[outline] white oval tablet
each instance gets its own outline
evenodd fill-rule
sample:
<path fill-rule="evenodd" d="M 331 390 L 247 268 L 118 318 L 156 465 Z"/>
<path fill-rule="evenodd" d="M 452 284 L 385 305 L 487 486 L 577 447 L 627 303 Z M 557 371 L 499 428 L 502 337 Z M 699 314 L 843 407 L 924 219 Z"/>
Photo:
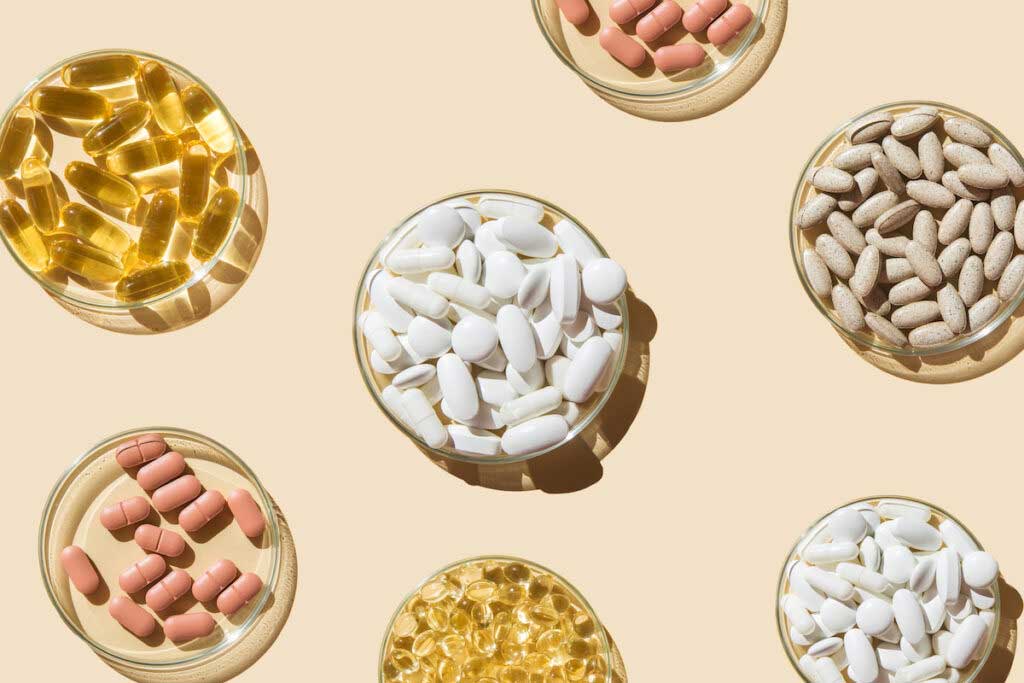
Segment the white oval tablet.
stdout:
<path fill-rule="evenodd" d="M 384 271 L 377 271 L 371 278 L 368 289 L 372 305 L 375 311 L 382 316 L 392 330 L 396 332 L 405 333 L 414 316 L 397 302 L 388 291 L 388 282 L 394 278 Z"/>
<path fill-rule="evenodd" d="M 478 283 L 482 270 L 482 257 L 474 242 L 470 240 L 466 240 L 461 243 L 456 251 L 456 269 L 460 276 L 473 283 Z"/>
<path fill-rule="evenodd" d="M 949 642 L 944 661 L 951 667 L 957 669 L 962 669 L 968 665 L 988 634 L 988 626 L 980 615 L 971 615 L 964 620 L 953 634 Z"/>
<path fill-rule="evenodd" d="M 510 384 L 519 395 L 524 395 L 536 390 L 541 389 L 545 383 L 545 374 L 543 365 L 540 363 L 534 363 L 526 373 L 520 373 L 514 366 L 510 364 L 506 367 L 505 372 L 506 377 Z"/>
<path fill-rule="evenodd" d="M 500 250 L 486 257 L 484 269 L 484 285 L 491 295 L 500 299 L 508 299 L 516 295 L 522 281 L 526 275 L 526 269 L 516 255 L 506 250 Z"/>
<path fill-rule="evenodd" d="M 480 316 L 468 315 L 460 320 L 453 329 L 451 338 L 453 351 L 463 360 L 475 363 L 487 359 L 496 349 L 498 342 L 498 334 L 496 326 Z"/>
<path fill-rule="evenodd" d="M 544 302 L 548 295 L 550 275 L 548 268 L 531 268 L 521 282 L 516 297 L 516 304 L 525 310 L 533 310 Z"/>
<path fill-rule="evenodd" d="M 564 337 L 564 332 L 560 318 L 554 313 L 549 301 L 546 300 L 531 313 L 531 326 L 533 327 L 537 343 L 538 357 L 544 359 L 550 358 L 557 352 Z"/>
<path fill-rule="evenodd" d="M 475 382 L 464 361 L 457 355 L 449 353 L 440 357 L 437 362 L 437 377 L 443 397 L 452 415 L 461 420 L 467 420 L 472 419 L 479 409 L 479 400 Z"/>
<path fill-rule="evenodd" d="M 849 673 L 856 683 L 872 683 L 878 677 L 879 671 L 878 660 L 871 642 L 865 634 L 858 629 L 854 628 L 846 632 L 844 638 L 844 645 L 845 653 L 849 663 Z"/>
<path fill-rule="evenodd" d="M 578 263 L 581 268 L 585 267 L 590 261 L 601 258 L 601 253 L 589 236 L 576 224 L 565 218 L 554 226 L 553 231 L 562 251 L 571 256 Z"/>
<path fill-rule="evenodd" d="M 419 364 L 408 368 L 397 374 L 392 381 L 392 386 L 401 391 L 420 386 L 428 382 L 434 378 L 436 374 L 436 370 L 434 366 L 430 364 Z"/>
<path fill-rule="evenodd" d="M 526 316 L 520 308 L 510 304 L 499 309 L 497 316 L 497 326 L 499 341 L 509 364 L 516 368 L 520 373 L 527 373 L 537 361 L 537 351 L 532 328 Z"/>
<path fill-rule="evenodd" d="M 892 604 L 895 620 L 902 634 L 910 643 L 916 645 L 926 636 L 924 616 L 916 595 L 912 591 L 905 589 L 901 589 L 894 592 Z"/>
<path fill-rule="evenodd" d="M 605 371 L 613 353 L 611 345 L 602 337 L 593 337 L 585 342 L 572 361 L 566 373 L 564 384 L 564 393 L 567 400 L 578 403 L 583 403 L 590 397 Z"/>
<path fill-rule="evenodd" d="M 549 291 L 551 306 L 556 316 L 562 324 L 569 324 L 574 320 L 579 310 L 580 298 L 580 277 L 576 261 L 566 254 L 560 254 L 552 261 Z"/>
<path fill-rule="evenodd" d="M 466 225 L 461 216 L 453 207 L 442 205 L 435 205 L 425 210 L 420 216 L 416 229 L 417 236 L 422 243 L 429 247 L 441 246 L 452 250 L 465 236 Z"/>
<path fill-rule="evenodd" d="M 931 551 L 939 550 L 942 543 L 939 531 L 926 522 L 910 517 L 900 517 L 895 520 L 893 532 L 897 539 L 912 548 L 920 550 Z"/>
<path fill-rule="evenodd" d="M 474 238 L 474 243 L 481 256 L 485 259 L 493 254 L 500 251 L 507 251 L 506 246 L 495 236 L 494 222 L 485 223 L 478 229 Z"/>
<path fill-rule="evenodd" d="M 564 440 L 568 434 L 568 424 L 560 415 L 544 415 L 507 429 L 503 435 L 501 440 L 503 452 L 511 456 L 518 456 L 536 452 L 554 446 Z"/>
<path fill-rule="evenodd" d="M 536 258 L 547 258 L 553 256 L 556 252 L 558 247 L 556 239 L 553 233 L 545 228 L 537 222 L 517 216 L 509 216 L 496 222 L 495 234 L 510 250 L 523 255 Z"/>
<path fill-rule="evenodd" d="M 834 599 L 830 598 L 825 601 L 821 609 L 820 614 L 822 622 L 829 631 L 833 633 L 844 633 L 855 625 L 856 621 L 856 613 L 852 608 Z"/>
<path fill-rule="evenodd" d="M 564 392 L 564 385 L 565 377 L 572 362 L 566 356 L 555 355 L 545 361 L 544 368 L 545 377 L 549 385 L 553 386 Z"/>
<path fill-rule="evenodd" d="M 584 268 L 582 274 L 583 291 L 589 300 L 598 304 L 608 304 L 619 298 L 625 291 L 627 284 L 627 278 L 624 269 L 616 262 L 608 258 L 601 258 L 590 261 Z"/>
<path fill-rule="evenodd" d="M 408 334 L 408 341 L 411 349 L 424 359 L 437 358 L 447 352 L 451 347 L 451 331 L 440 322 L 433 319 L 421 316 L 416 316 L 409 325 Z"/>

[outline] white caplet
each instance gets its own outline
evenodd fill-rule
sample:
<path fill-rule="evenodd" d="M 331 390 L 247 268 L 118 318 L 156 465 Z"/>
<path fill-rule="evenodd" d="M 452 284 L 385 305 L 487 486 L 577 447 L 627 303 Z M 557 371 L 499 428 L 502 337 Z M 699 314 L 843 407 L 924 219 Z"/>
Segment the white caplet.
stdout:
<path fill-rule="evenodd" d="M 455 263 L 455 253 L 449 247 L 424 247 L 415 249 L 403 249 L 392 252 L 386 259 L 385 265 L 394 273 L 402 275 L 422 273 L 448 269 Z"/>
<path fill-rule="evenodd" d="M 518 456 L 543 450 L 556 445 L 566 438 L 568 434 L 568 424 L 560 415 L 544 415 L 506 429 L 502 437 L 502 448 L 505 453 L 511 456 Z"/>
<path fill-rule="evenodd" d="M 595 259 L 601 258 L 601 253 L 588 235 L 572 221 L 564 219 L 554 226 L 553 231 L 562 251 L 571 256 L 582 268 Z"/>
<path fill-rule="evenodd" d="M 500 451 L 500 438 L 491 432 L 459 424 L 450 424 L 447 428 L 455 450 L 473 455 L 488 456 L 497 456 Z"/>
<path fill-rule="evenodd" d="M 575 319 L 579 309 L 581 294 L 580 277 L 577 264 L 568 254 L 560 254 L 554 258 L 551 266 L 549 294 L 552 309 L 562 324 L 569 324 Z"/>
<path fill-rule="evenodd" d="M 537 350 L 532 327 L 524 312 L 515 305 L 509 304 L 499 309 L 497 316 L 497 329 L 500 344 L 509 363 L 521 373 L 527 373 L 537 362 Z"/>
<path fill-rule="evenodd" d="M 433 448 L 439 448 L 447 443 L 448 433 L 442 424 L 433 407 L 420 389 L 416 388 L 405 391 L 402 395 L 402 403 L 413 427 L 427 445 Z"/>
<path fill-rule="evenodd" d="M 566 374 L 563 388 L 566 399 L 578 403 L 583 403 L 591 396 L 602 377 L 613 353 L 611 345 L 602 337 L 592 337 L 585 342 L 571 363 Z"/>
<path fill-rule="evenodd" d="M 562 401 L 562 393 L 555 387 L 549 386 L 526 394 L 503 405 L 500 410 L 501 417 L 507 425 L 513 426 L 550 412 L 558 408 Z"/>
<path fill-rule="evenodd" d="M 436 293 L 450 300 L 458 302 L 477 309 L 484 309 L 491 303 L 491 296 L 489 290 L 465 278 L 448 273 L 435 272 L 428 275 L 427 286 Z"/>
<path fill-rule="evenodd" d="M 475 382 L 465 362 L 457 355 L 449 353 L 440 357 L 437 362 L 437 376 L 442 394 L 452 414 L 461 420 L 471 420 L 479 410 L 479 399 Z"/>
<path fill-rule="evenodd" d="M 510 250 L 528 257 L 539 258 L 548 258 L 553 256 L 559 248 L 554 234 L 536 221 L 531 220 L 517 216 L 509 216 L 495 222 L 495 234 Z"/>
<path fill-rule="evenodd" d="M 359 318 L 359 326 L 373 350 L 377 351 L 382 359 L 386 361 L 393 361 L 401 355 L 402 348 L 383 316 L 375 311 L 364 311 Z"/>

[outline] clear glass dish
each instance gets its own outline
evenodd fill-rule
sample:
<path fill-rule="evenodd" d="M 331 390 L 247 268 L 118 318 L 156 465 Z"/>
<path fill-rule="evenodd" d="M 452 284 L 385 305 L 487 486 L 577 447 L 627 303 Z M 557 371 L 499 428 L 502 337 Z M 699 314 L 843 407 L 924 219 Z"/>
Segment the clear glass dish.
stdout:
<path fill-rule="evenodd" d="M 1002 132 L 983 119 L 967 111 L 943 103 L 920 100 L 889 103 L 870 109 L 851 118 L 827 136 L 810 157 L 801 172 L 792 200 L 789 225 L 791 255 L 803 288 L 820 313 L 828 320 L 839 333 L 853 342 L 886 354 L 909 357 L 928 357 L 961 350 L 981 340 L 1003 324 L 1024 300 L 1024 288 L 1019 289 L 1010 301 L 1002 305 L 994 317 L 980 329 L 957 337 L 947 343 L 928 347 L 897 347 L 875 336 L 869 329 L 853 332 L 845 328 L 830 303 L 823 302 L 815 293 L 803 268 L 802 253 L 805 248 L 814 248 L 814 241 L 818 235 L 828 232 L 826 228 L 819 227 L 803 230 L 797 226 L 796 217 L 801 207 L 816 192 L 807 179 L 811 167 L 827 164 L 846 144 L 845 131 L 851 123 L 867 115 L 886 111 L 895 114 L 905 113 L 920 106 L 930 105 L 938 108 L 940 115 L 967 117 L 980 123 L 991 133 L 994 140 L 1004 146 L 1023 165 L 1024 158 Z M 1024 197 L 1024 190 L 1013 188 L 1019 202 Z M 984 295 L 993 290 L 993 283 L 986 281 Z M 905 234 L 902 229 L 895 234 Z"/>
<path fill-rule="evenodd" d="M 248 639 L 261 637 L 254 626 L 259 623 L 265 607 L 273 603 L 281 562 L 281 532 L 272 499 L 249 467 L 226 447 L 200 434 L 181 429 L 157 426 L 123 432 L 101 442 L 76 459 L 58 481 L 46 501 L 39 529 L 38 559 L 44 584 L 51 602 L 66 625 L 99 656 L 125 674 L 191 671 L 215 662 Z M 71 586 L 59 560 L 60 551 L 71 543 L 106 491 L 117 482 L 133 478 L 119 466 L 114 458 L 116 447 L 128 439 L 154 432 L 163 435 L 169 446 L 184 455 L 191 466 L 197 461 L 228 473 L 253 491 L 267 521 L 266 531 L 260 541 L 251 543 L 251 556 L 258 558 L 258 565 L 243 570 L 255 571 L 264 581 L 263 591 L 241 611 L 229 617 L 214 613 L 219 630 L 206 639 L 175 646 L 165 639 L 158 645 L 135 640 L 131 648 L 113 644 L 116 640 L 94 637 L 86 623 L 96 625 L 101 618 L 112 620 L 106 613 L 106 601 L 95 602 L 79 594 Z M 192 556 L 188 571 L 193 575 L 205 569 L 191 542 L 182 559 Z M 107 584 L 111 598 L 117 588 L 109 589 L 110 580 L 124 567 L 99 566 L 99 570 Z M 128 536 L 113 541 L 142 554 Z M 172 567 L 181 566 L 174 557 L 167 563 Z M 89 612 L 94 607 L 103 614 Z"/>
<path fill-rule="evenodd" d="M 493 464 L 523 462 L 555 450 L 574 439 L 592 423 L 611 396 L 624 368 L 629 341 L 629 317 L 625 294 L 616 301 L 622 316 L 622 342 L 614 361 L 613 377 L 607 389 L 595 395 L 581 407 L 581 415 L 564 440 L 544 450 L 517 456 L 478 457 L 461 453 L 448 446 L 440 449 L 431 448 L 419 435 L 391 412 L 380 393 L 390 384 L 390 379 L 375 372 L 370 364 L 370 353 L 364 336 L 358 326 L 358 318 L 370 305 L 368 287 L 373 271 L 381 266 L 384 259 L 415 227 L 418 216 L 429 206 L 455 199 L 474 201 L 484 195 L 499 197 L 524 198 L 538 202 L 545 207 L 545 216 L 542 222 L 549 229 L 562 218 L 572 221 L 587 234 L 604 257 L 609 256 L 596 237 L 580 222 L 562 209 L 544 200 L 527 194 L 504 190 L 481 189 L 450 195 L 419 209 L 405 219 L 385 237 L 373 254 L 363 272 L 356 294 L 352 329 L 354 346 L 362 378 L 378 406 L 391 422 L 423 450 L 442 457 L 463 462 L 481 464 Z"/>
<path fill-rule="evenodd" d="M 615 677 L 613 665 L 613 654 L 611 638 L 591 606 L 580 592 L 570 583 L 560 575 L 541 565 L 521 558 L 497 555 L 489 555 L 468 558 L 448 565 L 433 573 L 417 585 L 402 601 L 390 619 L 382 641 L 379 658 L 379 683 L 391 683 L 395 678 L 389 678 L 385 670 L 389 648 L 396 621 L 403 613 L 407 605 L 414 599 L 418 597 L 422 588 L 444 575 L 459 569 L 479 565 L 486 567 L 506 565 L 512 563 L 518 563 L 527 566 L 531 571 L 549 575 L 570 597 L 584 615 L 590 618 L 594 626 L 594 634 L 598 640 L 601 651 L 595 654 L 604 662 L 604 676 L 594 679 L 585 679 L 594 683 L 611 683 Z M 415 680 L 402 678 L 411 681 Z"/>
<path fill-rule="evenodd" d="M 789 553 L 780 573 L 776 598 L 776 623 L 780 639 L 789 660 L 800 679 L 806 683 L 816 683 L 807 678 L 800 669 L 798 662 L 807 649 L 795 645 L 789 637 L 788 621 L 782 607 L 782 598 L 788 591 L 789 574 L 799 555 L 805 547 L 815 542 L 825 530 L 829 517 L 839 510 L 859 504 L 876 504 L 882 501 L 893 501 L 910 505 L 930 511 L 933 522 L 937 523 L 948 519 L 960 526 L 970 537 L 980 550 L 984 548 L 969 529 L 955 517 L 941 508 L 921 500 L 903 496 L 872 496 L 851 501 L 835 508 L 824 515 L 815 522 L 802 534 Z M 971 667 L 960 683 L 973 683 L 979 676 L 990 656 L 996 643 L 1001 612 L 1001 602 L 998 581 L 992 585 L 995 602 L 993 609 L 995 616 L 995 627 L 991 630 L 982 655 Z"/>

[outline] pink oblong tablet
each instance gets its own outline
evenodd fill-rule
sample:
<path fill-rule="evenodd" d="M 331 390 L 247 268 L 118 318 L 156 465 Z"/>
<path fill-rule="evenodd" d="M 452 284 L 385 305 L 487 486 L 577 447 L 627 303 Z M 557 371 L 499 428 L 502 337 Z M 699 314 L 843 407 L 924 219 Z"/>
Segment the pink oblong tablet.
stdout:
<path fill-rule="evenodd" d="M 686 10 L 683 22 L 684 27 L 691 33 L 697 33 L 703 31 L 709 27 L 714 20 L 726 10 L 729 4 L 729 0 L 699 0 Z"/>
<path fill-rule="evenodd" d="M 667 73 L 695 67 L 703 63 L 706 57 L 706 52 L 700 44 L 679 44 L 660 48 L 655 52 L 654 59 L 657 69 Z"/>
<path fill-rule="evenodd" d="M 590 7 L 587 0 L 555 0 L 565 18 L 575 26 L 579 26 L 586 22 L 590 15 Z"/>
<path fill-rule="evenodd" d="M 137 528 L 134 535 L 135 542 L 144 550 L 169 557 L 177 557 L 184 552 L 186 544 L 183 538 L 175 532 L 168 529 L 164 529 L 145 523 Z"/>
<path fill-rule="evenodd" d="M 239 573 L 236 565 L 229 560 L 224 559 L 216 562 L 194 581 L 192 588 L 193 596 L 200 602 L 209 602 L 215 598 L 232 583 Z"/>
<path fill-rule="evenodd" d="M 753 18 L 753 12 L 748 6 L 740 4 L 734 5 L 720 17 L 708 28 L 707 35 L 709 40 L 718 47 L 724 46 L 743 31 Z"/>
<path fill-rule="evenodd" d="M 207 636 L 213 632 L 216 625 L 212 615 L 204 612 L 191 613 L 171 616 L 164 622 L 164 632 L 173 643 L 181 643 Z"/>
<path fill-rule="evenodd" d="M 112 599 L 108 607 L 108 612 L 124 628 L 140 638 L 144 638 L 152 634 L 156 627 L 156 619 L 128 597 L 121 595 Z"/>
<path fill-rule="evenodd" d="M 87 595 L 94 593 L 100 586 L 100 578 L 92 562 L 83 549 L 78 546 L 71 545 L 64 548 L 60 554 L 61 563 L 71 582 L 80 593 Z"/>
<path fill-rule="evenodd" d="M 202 491 L 202 485 L 194 475 L 189 474 L 180 477 L 158 488 L 152 495 L 153 504 L 159 512 L 166 512 L 180 507 L 195 499 Z"/>
<path fill-rule="evenodd" d="M 135 467 L 155 459 L 164 453 L 167 449 L 167 444 L 159 434 L 145 434 L 120 445 L 117 449 L 115 457 L 118 463 L 126 469 Z"/>
<path fill-rule="evenodd" d="M 233 614 L 239 610 L 259 593 L 263 585 L 262 581 L 255 573 L 244 573 L 218 596 L 216 603 L 218 610 L 229 616 Z"/>
<path fill-rule="evenodd" d="M 257 538 L 263 533 L 266 524 L 264 516 L 259 506 L 248 491 L 244 489 L 236 489 L 228 494 L 227 501 L 230 509 L 244 534 L 251 538 Z"/>
<path fill-rule="evenodd" d="M 166 609 L 177 600 L 189 592 L 192 582 L 190 575 L 186 571 L 179 569 L 175 569 L 160 581 L 149 589 L 146 594 L 146 603 L 153 610 L 158 612 Z"/>
<path fill-rule="evenodd" d="M 172 451 L 161 456 L 140 468 L 136 477 L 138 484 L 147 491 L 152 491 L 181 475 L 185 470 L 186 465 L 184 457 L 179 453 Z"/>
<path fill-rule="evenodd" d="M 636 24 L 636 30 L 637 36 L 646 42 L 651 42 L 659 38 L 682 20 L 684 13 L 682 9 L 675 0 L 665 0 Z"/>
<path fill-rule="evenodd" d="M 636 68 L 642 65 L 646 59 L 647 53 L 643 47 L 620 29 L 616 27 L 606 27 L 600 32 L 599 43 L 615 59 L 629 68 Z"/>
<path fill-rule="evenodd" d="M 114 531 L 145 519 L 150 514 L 150 504 L 139 495 L 119 502 L 103 509 L 100 514 L 101 524 L 110 531 Z"/>
<path fill-rule="evenodd" d="M 130 594 L 138 591 L 157 580 L 166 572 L 167 566 L 166 562 L 162 556 L 155 554 L 150 554 L 140 561 L 135 563 L 123 571 L 119 576 L 119 585 L 123 591 Z"/>
<path fill-rule="evenodd" d="M 619 24 L 625 24 L 635 19 L 656 4 L 657 0 L 617 0 L 609 7 L 609 15 L 612 20 Z"/>
<path fill-rule="evenodd" d="M 179 524 L 187 533 L 194 533 L 203 527 L 224 510 L 226 503 L 224 496 L 217 490 L 209 490 L 202 494 L 179 513 Z"/>

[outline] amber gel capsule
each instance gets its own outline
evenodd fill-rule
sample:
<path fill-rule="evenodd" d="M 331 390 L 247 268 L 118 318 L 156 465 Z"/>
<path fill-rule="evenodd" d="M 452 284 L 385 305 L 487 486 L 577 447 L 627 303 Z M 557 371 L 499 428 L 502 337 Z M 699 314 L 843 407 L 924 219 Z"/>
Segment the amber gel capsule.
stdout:
<path fill-rule="evenodd" d="M 69 272 L 92 281 L 110 283 L 116 282 L 120 279 L 122 272 L 122 264 L 115 256 L 98 248 L 88 244 L 73 236 L 68 235 L 56 237 L 50 241 L 50 257 L 54 265 L 62 267 Z"/>
<path fill-rule="evenodd" d="M 72 202 L 64 206 L 61 212 L 62 221 L 65 230 L 91 244 L 120 258 L 132 246 L 132 241 L 128 234 L 92 209 L 80 203 Z"/>
<path fill-rule="evenodd" d="M 111 106 L 105 97 L 98 93 L 86 89 L 45 86 L 40 88 L 32 95 L 32 106 L 39 113 L 57 118 L 81 120 L 96 120 L 105 118 L 110 114 Z"/>
<path fill-rule="evenodd" d="M 54 186 L 51 174 L 45 163 L 36 158 L 28 158 L 21 165 L 21 177 L 29 213 L 37 228 L 43 233 L 49 233 L 55 230 L 59 223 L 59 203 Z"/>
<path fill-rule="evenodd" d="M 140 77 L 141 91 L 152 108 L 155 120 L 161 129 L 168 134 L 179 134 L 189 125 L 179 91 L 173 79 L 165 68 L 157 62 L 146 62 L 141 69 Z"/>
<path fill-rule="evenodd" d="M 29 216 L 21 206 L 15 200 L 6 200 L 0 204 L 0 227 L 23 263 L 32 271 L 39 272 L 48 267 L 49 255 L 42 237 Z"/>
<path fill-rule="evenodd" d="M 191 276 L 191 270 L 187 264 L 177 261 L 159 263 L 155 265 L 136 270 L 122 278 L 118 283 L 115 293 L 118 299 L 130 302 L 144 301 L 172 291 L 188 281 Z"/>
<path fill-rule="evenodd" d="M 182 100 L 189 118 L 195 126 L 200 136 L 210 149 L 220 154 L 224 154 L 231 151 L 235 147 L 234 134 L 226 116 L 217 106 L 207 92 L 197 85 L 191 85 L 182 92 Z"/>
<path fill-rule="evenodd" d="M 175 136 L 165 135 L 127 144 L 117 148 L 110 152 L 106 160 L 107 168 L 113 173 L 120 175 L 127 175 L 153 169 L 176 161 L 181 153 L 181 143 Z"/>
<path fill-rule="evenodd" d="M 212 258 L 222 246 L 233 224 L 239 206 L 240 200 L 238 193 L 233 188 L 222 188 L 215 193 L 201 219 L 196 229 L 192 246 L 192 253 L 195 258 L 205 262 Z"/>
<path fill-rule="evenodd" d="M 92 156 L 96 156 L 112 149 L 125 142 L 148 123 L 151 117 L 151 110 L 148 104 L 141 102 L 133 102 L 118 110 L 110 116 L 102 120 L 86 133 L 83 139 L 83 147 L 86 153 Z"/>
<path fill-rule="evenodd" d="M 139 260 L 148 263 L 163 259 L 168 247 L 176 221 L 178 206 L 178 201 L 175 195 L 169 191 L 160 191 L 154 195 L 142 226 L 142 230 L 139 239 Z"/>
<path fill-rule="evenodd" d="M 205 208 L 209 197 L 211 162 L 209 151 L 203 143 L 193 143 L 187 147 L 181 159 L 180 182 L 179 188 L 180 212 L 184 217 L 195 217 L 200 215 Z"/>
<path fill-rule="evenodd" d="M 61 76 L 65 84 L 75 87 L 86 88 L 117 84 L 134 78 L 138 72 L 139 66 L 138 60 L 134 56 L 125 54 L 88 57 L 76 61 L 64 67 Z"/>
<path fill-rule="evenodd" d="M 16 174 L 31 145 L 35 129 L 35 115 L 29 107 L 20 107 L 14 111 L 0 136 L 0 178 L 8 178 Z"/>
<path fill-rule="evenodd" d="M 138 203 L 139 197 L 135 187 L 129 182 L 109 172 L 87 163 L 79 161 L 73 161 L 66 166 L 65 177 L 70 184 L 83 194 L 96 199 L 105 204 L 120 208 L 132 208 Z"/>

